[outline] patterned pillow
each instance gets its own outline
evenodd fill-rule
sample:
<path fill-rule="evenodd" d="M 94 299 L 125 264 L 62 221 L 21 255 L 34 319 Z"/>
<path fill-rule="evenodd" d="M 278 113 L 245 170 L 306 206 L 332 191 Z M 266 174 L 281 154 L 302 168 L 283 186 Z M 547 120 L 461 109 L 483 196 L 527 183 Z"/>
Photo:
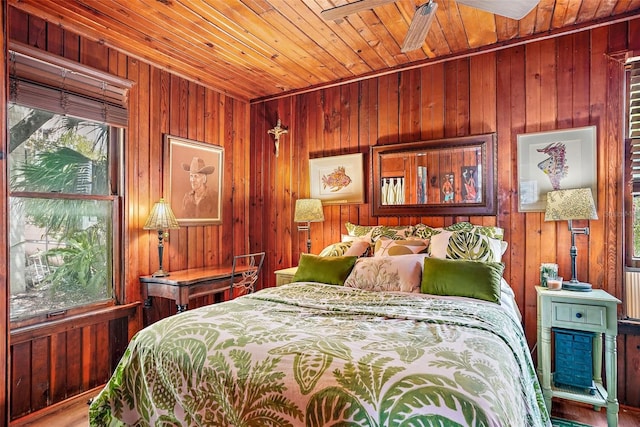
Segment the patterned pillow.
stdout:
<path fill-rule="evenodd" d="M 419 293 L 420 291 L 423 261 L 427 254 L 417 254 L 415 255 L 370 257 L 358 259 L 353 269 L 345 281 L 344 286 L 362 289 L 372 291 L 394 291 Z"/>
<path fill-rule="evenodd" d="M 502 254 L 502 245 L 500 240 L 489 237 L 485 235 L 474 232 L 444 231 L 433 236 L 430 240 L 429 253 L 431 257 L 442 259 L 460 259 L 489 262 L 501 262 Z"/>
<path fill-rule="evenodd" d="M 403 239 L 414 235 L 415 227 L 410 225 L 392 226 L 379 225 L 373 226 L 364 226 L 353 224 L 349 222 L 344 224 L 348 232 L 348 235 L 370 240 L 372 243 L 376 241 L 381 237 L 385 237 L 396 240 Z"/>
<path fill-rule="evenodd" d="M 344 242 L 334 243 L 327 246 L 318 254 L 322 257 L 333 256 L 341 256 L 345 255 L 345 253 L 351 246 L 353 242 L 349 241 L 350 242 Z"/>
<path fill-rule="evenodd" d="M 334 243 L 327 246 L 320 252 L 319 256 L 325 257 L 330 256 L 355 256 L 359 257 L 364 256 L 368 256 L 370 251 L 370 245 L 368 241 L 357 238 L 353 240 Z"/>
<path fill-rule="evenodd" d="M 351 242 L 351 247 L 343 254 L 346 256 L 350 256 L 365 257 L 369 256 L 371 251 L 371 247 L 369 241 L 361 239 L 358 239 Z"/>
<path fill-rule="evenodd" d="M 374 255 L 375 257 L 384 256 L 388 256 L 409 255 L 414 254 L 427 253 L 427 249 L 429 245 L 429 239 L 418 239 L 396 240 L 385 238 L 380 238 L 375 244 Z"/>
<path fill-rule="evenodd" d="M 443 228 L 449 231 L 462 231 L 476 233 L 488 236 L 489 237 L 500 240 L 503 240 L 504 236 L 504 231 L 502 228 L 493 226 L 485 226 L 475 225 L 468 222 L 459 222 Z"/>
<path fill-rule="evenodd" d="M 442 233 L 444 231 L 455 231 L 468 232 L 480 234 L 499 240 L 503 240 L 504 236 L 504 230 L 499 227 L 474 225 L 468 222 L 459 222 L 443 228 L 434 228 L 424 224 L 419 224 L 415 226 L 415 236 L 422 238 L 429 238 L 434 235 Z"/>

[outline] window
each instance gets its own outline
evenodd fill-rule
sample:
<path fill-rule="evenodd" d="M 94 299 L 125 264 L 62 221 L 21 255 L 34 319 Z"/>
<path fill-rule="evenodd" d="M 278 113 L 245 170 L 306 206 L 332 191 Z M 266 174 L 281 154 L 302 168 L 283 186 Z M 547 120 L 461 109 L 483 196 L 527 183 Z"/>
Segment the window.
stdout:
<path fill-rule="evenodd" d="M 118 288 L 114 269 L 119 253 L 119 201 L 120 151 L 128 114 L 126 108 L 126 84 L 115 86 L 112 79 L 106 80 L 95 70 L 85 69 L 61 59 L 34 52 L 28 46 L 10 50 L 10 101 L 8 106 L 9 144 L 8 163 L 9 167 L 10 293 L 10 319 L 14 327 L 38 322 L 115 302 Z"/>
<path fill-rule="evenodd" d="M 627 66 L 627 86 L 628 104 L 627 113 L 628 119 L 626 147 L 627 167 L 627 177 L 626 181 L 628 184 L 625 188 L 625 212 L 630 212 L 630 216 L 625 216 L 626 238 L 626 259 L 627 271 L 625 275 L 625 311 L 628 317 L 640 320 L 640 60 L 631 62 Z"/>

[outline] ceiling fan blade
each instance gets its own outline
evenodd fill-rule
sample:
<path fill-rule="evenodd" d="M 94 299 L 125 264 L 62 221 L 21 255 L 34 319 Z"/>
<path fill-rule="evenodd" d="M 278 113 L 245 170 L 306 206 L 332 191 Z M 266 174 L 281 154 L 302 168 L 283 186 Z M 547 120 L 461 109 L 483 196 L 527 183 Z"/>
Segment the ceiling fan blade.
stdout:
<path fill-rule="evenodd" d="M 436 2 L 431 1 L 419 7 L 416 11 L 402 45 L 401 52 L 404 53 L 421 48 L 425 41 L 425 39 L 433 20 L 438 6 Z"/>
<path fill-rule="evenodd" d="M 375 7 L 394 2 L 397 0 L 359 0 L 354 2 L 324 10 L 320 13 L 321 17 L 326 20 L 340 20 L 346 16 L 365 10 L 375 8 Z"/>
<path fill-rule="evenodd" d="M 514 0 L 506 1 L 484 0 L 455 0 L 460 4 L 479 9 L 498 15 L 507 17 L 515 20 L 519 20 L 523 18 L 538 4 L 540 0 Z"/>

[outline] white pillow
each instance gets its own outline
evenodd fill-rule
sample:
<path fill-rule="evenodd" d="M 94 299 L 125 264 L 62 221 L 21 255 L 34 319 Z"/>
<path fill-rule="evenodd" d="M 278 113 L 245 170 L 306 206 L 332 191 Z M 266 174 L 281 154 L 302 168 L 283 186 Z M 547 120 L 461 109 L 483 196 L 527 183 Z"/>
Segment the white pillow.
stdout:
<path fill-rule="evenodd" d="M 362 289 L 372 291 L 395 291 L 420 293 L 421 279 L 423 267 L 423 259 L 429 255 L 423 254 L 413 254 L 415 255 L 391 256 L 380 256 L 365 258 L 359 258 L 356 262 L 354 267 L 344 283 L 344 286 Z"/>

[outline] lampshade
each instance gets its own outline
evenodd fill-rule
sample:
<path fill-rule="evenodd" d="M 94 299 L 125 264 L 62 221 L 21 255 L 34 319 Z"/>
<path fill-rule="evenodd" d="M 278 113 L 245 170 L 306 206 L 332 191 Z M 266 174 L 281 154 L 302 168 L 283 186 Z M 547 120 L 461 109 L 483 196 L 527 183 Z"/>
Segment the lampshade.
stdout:
<path fill-rule="evenodd" d="M 598 218 L 592 193 L 590 188 L 580 188 L 576 189 L 571 189 L 552 191 L 547 194 L 547 202 L 545 216 L 545 221 L 553 221 L 572 220 L 587 219 L 594 220 Z"/>
<path fill-rule="evenodd" d="M 178 222 L 172 211 L 171 206 L 162 198 L 157 202 L 155 203 L 148 218 L 143 228 L 146 230 L 158 230 L 175 229 L 179 228 Z"/>
<path fill-rule="evenodd" d="M 294 216 L 294 222 L 320 222 L 324 221 L 324 217 L 321 200 L 317 199 L 298 199 L 296 202 Z"/>

